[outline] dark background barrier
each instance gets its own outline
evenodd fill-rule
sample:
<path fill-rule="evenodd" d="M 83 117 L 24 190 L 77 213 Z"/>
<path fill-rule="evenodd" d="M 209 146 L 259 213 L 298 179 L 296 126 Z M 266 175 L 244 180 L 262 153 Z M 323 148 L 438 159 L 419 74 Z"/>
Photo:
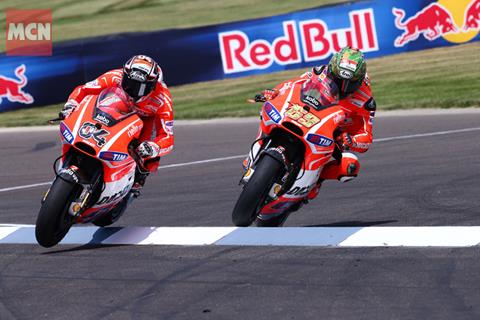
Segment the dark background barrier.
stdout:
<path fill-rule="evenodd" d="M 0 111 L 59 103 L 65 100 L 74 87 L 91 80 L 108 70 L 120 67 L 133 54 L 146 54 L 156 59 L 162 67 L 168 86 L 251 75 L 304 67 L 326 63 L 333 52 L 348 44 L 358 47 L 363 50 L 368 58 L 430 48 L 454 45 L 480 39 L 478 27 L 465 31 L 468 9 L 475 0 L 465 5 L 456 1 L 400 0 L 378 0 L 357 2 L 311 9 L 265 18 L 197 28 L 167 30 L 155 32 L 118 34 L 57 43 L 53 47 L 53 55 L 48 57 L 18 57 L 0 54 Z M 14 72 L 19 65 L 25 65 L 28 82 L 21 90 L 35 98 L 32 104 L 15 102 L 5 85 L 2 91 L 2 79 L 19 81 Z M 453 15 L 459 5 L 463 15 Z M 448 25 L 453 25 L 457 30 L 449 30 Z M 470 9 L 470 18 L 476 14 Z M 420 32 L 408 34 L 411 30 Z"/>

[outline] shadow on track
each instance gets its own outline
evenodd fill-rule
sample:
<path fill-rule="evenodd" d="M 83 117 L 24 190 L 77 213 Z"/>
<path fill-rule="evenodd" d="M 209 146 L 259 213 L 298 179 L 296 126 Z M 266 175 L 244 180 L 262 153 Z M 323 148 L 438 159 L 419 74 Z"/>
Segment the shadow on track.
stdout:
<path fill-rule="evenodd" d="M 63 253 L 73 252 L 87 250 L 104 249 L 114 247 L 130 246 L 131 245 L 123 244 L 92 244 L 88 243 L 90 244 L 86 244 L 76 247 L 67 249 L 51 251 L 42 253 L 42 255 L 56 254 Z"/>
<path fill-rule="evenodd" d="M 127 246 L 129 245 L 125 244 L 102 244 L 102 242 L 119 231 L 123 229 L 122 227 L 110 227 L 106 228 L 100 228 L 92 235 L 92 239 L 87 243 L 80 246 L 63 250 L 59 250 L 51 251 L 43 253 L 44 254 L 52 254 L 70 252 L 74 251 L 89 250 L 104 248 L 110 247 Z"/>

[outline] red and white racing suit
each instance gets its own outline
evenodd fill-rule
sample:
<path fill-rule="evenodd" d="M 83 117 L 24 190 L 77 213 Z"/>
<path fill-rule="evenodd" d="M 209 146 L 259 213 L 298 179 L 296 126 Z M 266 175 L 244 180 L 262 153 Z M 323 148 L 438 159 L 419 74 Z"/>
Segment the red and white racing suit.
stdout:
<path fill-rule="evenodd" d="M 159 163 L 159 158 L 171 152 L 174 144 L 173 123 L 173 105 L 170 92 L 163 80 L 158 82 L 154 90 L 149 94 L 139 99 L 135 104 L 141 109 L 146 109 L 157 110 L 153 116 L 147 116 L 137 112 L 144 124 L 140 135 L 139 142 L 152 141 L 159 145 L 160 151 L 157 157 L 145 160 L 145 166 L 151 172 L 157 171 Z M 96 79 L 83 85 L 78 86 L 69 96 L 69 100 L 73 100 L 79 103 L 88 95 L 99 95 L 104 88 L 115 87 L 121 87 L 121 82 L 123 73 L 122 69 L 115 69 L 105 73 Z"/>
<path fill-rule="evenodd" d="M 369 78 L 367 74 L 362 84 L 355 92 L 340 100 L 339 104 L 345 113 L 345 119 L 343 123 L 339 124 L 339 127 L 344 133 L 348 133 L 352 139 L 352 143 L 348 151 L 363 153 L 367 151 L 372 143 L 373 137 L 372 130 L 376 108 L 376 104 L 372 94 Z M 342 158 L 339 162 L 335 159 L 326 164 L 321 173 L 319 183 L 316 188 L 312 189 L 308 195 L 308 199 L 314 199 L 317 195 L 322 181 L 326 179 L 332 179 L 344 181 L 348 181 L 357 176 L 360 168 L 360 164 L 357 157 L 353 153 L 347 152 L 342 152 Z M 289 83 L 295 82 L 300 79 L 307 79 L 315 76 L 327 75 L 327 68 L 323 68 L 322 73 L 317 75 L 312 72 L 306 72 L 298 78 L 289 80 L 281 83 L 274 88 L 272 94 L 266 99 L 273 99 L 284 87 L 288 87 Z"/>
<path fill-rule="evenodd" d="M 373 140 L 372 128 L 376 109 L 376 104 L 373 98 L 368 75 L 366 75 L 362 85 L 355 92 L 340 100 L 339 103 L 346 115 L 344 123 L 339 125 L 343 132 L 347 133 L 351 136 L 353 144 L 350 148 L 350 151 L 362 153 L 367 151 Z M 276 86 L 274 90 L 277 91 L 281 90 L 284 85 L 300 79 L 307 79 L 317 75 L 312 72 L 307 72 L 296 79 L 286 81 Z M 327 73 L 326 67 L 321 73 Z"/>

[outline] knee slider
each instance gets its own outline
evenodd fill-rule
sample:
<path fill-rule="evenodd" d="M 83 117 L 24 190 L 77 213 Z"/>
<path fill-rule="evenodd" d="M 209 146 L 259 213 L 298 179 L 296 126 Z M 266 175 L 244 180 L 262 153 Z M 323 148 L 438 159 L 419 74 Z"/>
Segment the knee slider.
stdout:
<path fill-rule="evenodd" d="M 357 156 L 352 153 L 351 153 L 346 152 L 342 154 L 341 167 L 341 171 L 342 173 L 338 179 L 343 182 L 346 182 L 351 180 L 357 176 L 360 168 L 360 164 L 358 160 Z"/>

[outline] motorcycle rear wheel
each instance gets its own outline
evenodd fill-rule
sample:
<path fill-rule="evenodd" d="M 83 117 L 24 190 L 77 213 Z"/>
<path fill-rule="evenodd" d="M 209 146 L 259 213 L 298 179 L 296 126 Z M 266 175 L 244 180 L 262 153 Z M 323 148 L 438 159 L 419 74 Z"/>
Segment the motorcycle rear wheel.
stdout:
<path fill-rule="evenodd" d="M 74 217 L 69 214 L 68 210 L 72 201 L 76 198 L 79 188 L 75 183 L 57 177 L 53 183 L 44 202 L 41 207 L 36 221 L 35 234 L 38 243 L 44 247 L 51 247 L 59 243 L 65 236 L 74 222 Z"/>
<path fill-rule="evenodd" d="M 244 227 L 251 225 L 261 208 L 265 203 L 268 193 L 276 180 L 280 176 L 283 166 L 279 161 L 268 155 L 264 155 L 259 161 L 252 176 L 248 182 L 244 187 L 237 201 L 232 213 L 232 221 L 235 226 Z"/>

